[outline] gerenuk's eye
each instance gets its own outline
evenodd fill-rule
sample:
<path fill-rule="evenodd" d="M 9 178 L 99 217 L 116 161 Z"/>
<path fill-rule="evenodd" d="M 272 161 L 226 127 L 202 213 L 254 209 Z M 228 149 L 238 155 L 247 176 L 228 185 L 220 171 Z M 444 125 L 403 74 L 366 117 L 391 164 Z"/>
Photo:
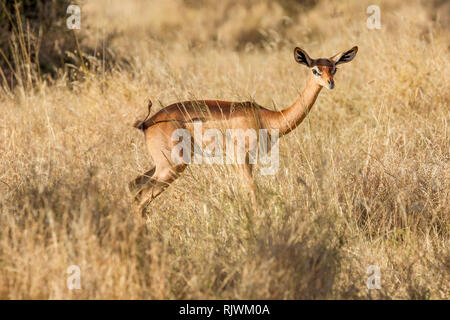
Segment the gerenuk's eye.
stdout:
<path fill-rule="evenodd" d="M 312 73 L 317 76 L 321 74 L 315 69 L 312 69 Z"/>

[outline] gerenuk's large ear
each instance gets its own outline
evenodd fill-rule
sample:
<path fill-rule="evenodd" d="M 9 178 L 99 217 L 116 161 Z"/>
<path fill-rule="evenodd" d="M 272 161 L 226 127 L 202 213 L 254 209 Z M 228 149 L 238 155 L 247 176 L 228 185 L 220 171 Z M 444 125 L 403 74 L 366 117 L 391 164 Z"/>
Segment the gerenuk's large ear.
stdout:
<path fill-rule="evenodd" d="M 355 46 L 349 50 L 339 53 L 330 58 L 332 60 L 335 62 L 335 65 L 339 65 L 338 64 L 350 62 L 355 56 L 358 50 L 358 48 L 359 47 Z"/>
<path fill-rule="evenodd" d="M 302 49 L 298 47 L 297 46 L 294 50 L 294 57 L 295 59 L 298 63 L 306 65 L 307 67 L 311 67 L 312 65 L 312 60 L 306 52 Z"/>

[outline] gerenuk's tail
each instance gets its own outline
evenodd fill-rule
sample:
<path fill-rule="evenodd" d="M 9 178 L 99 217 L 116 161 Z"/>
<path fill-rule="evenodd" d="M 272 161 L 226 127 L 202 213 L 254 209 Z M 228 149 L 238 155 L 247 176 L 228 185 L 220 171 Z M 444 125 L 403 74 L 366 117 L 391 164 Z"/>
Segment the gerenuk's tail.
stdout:
<path fill-rule="evenodd" d="M 137 128 L 138 129 L 144 131 L 146 129 L 145 124 L 145 123 L 149 117 L 151 112 L 152 103 L 151 100 L 149 100 L 148 105 L 148 113 L 144 120 L 138 120 L 134 123 L 133 127 Z"/>

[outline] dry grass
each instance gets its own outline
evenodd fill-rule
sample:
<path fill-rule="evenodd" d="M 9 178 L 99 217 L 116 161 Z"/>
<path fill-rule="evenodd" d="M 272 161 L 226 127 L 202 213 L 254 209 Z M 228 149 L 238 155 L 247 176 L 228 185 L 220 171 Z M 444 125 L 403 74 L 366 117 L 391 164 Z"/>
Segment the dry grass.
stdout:
<path fill-rule="evenodd" d="M 109 73 L 81 70 L 81 80 L 69 82 L 63 75 L 53 80 L 31 81 L 32 87 L 3 88 L 0 97 L 0 299 L 144 298 L 149 299 L 209 298 L 262 299 L 368 298 L 379 299 L 449 299 L 450 271 L 449 232 L 450 167 L 449 110 L 449 44 L 447 7 L 437 0 L 431 9 L 425 2 L 381 1 L 382 30 L 367 30 L 365 9 L 372 1 L 340 1 L 331 5 L 324 1 L 287 12 L 292 2 L 221 1 L 217 6 L 205 1 L 91 1 L 82 5 L 82 30 L 78 34 L 84 45 L 102 50 L 102 39 L 108 39 L 108 48 L 117 60 Z M 298 44 L 315 57 L 328 56 L 357 44 L 360 49 L 354 61 L 339 68 L 334 91 L 323 91 L 304 124 L 280 141 L 280 169 L 274 177 L 257 176 L 259 202 L 263 210 L 255 215 L 239 179 L 224 167 L 193 166 L 152 204 L 147 221 L 133 214 L 133 205 L 124 188 L 129 181 L 152 166 L 140 133 L 129 125 L 144 112 L 147 98 L 166 104 L 189 98 L 253 99 L 264 106 L 284 108 L 294 100 L 306 82 L 307 70 L 293 61 L 292 48 Z M 68 291 L 66 270 L 72 263 L 81 267 L 82 290 Z M 381 290 L 366 289 L 368 265 L 381 267 Z"/>

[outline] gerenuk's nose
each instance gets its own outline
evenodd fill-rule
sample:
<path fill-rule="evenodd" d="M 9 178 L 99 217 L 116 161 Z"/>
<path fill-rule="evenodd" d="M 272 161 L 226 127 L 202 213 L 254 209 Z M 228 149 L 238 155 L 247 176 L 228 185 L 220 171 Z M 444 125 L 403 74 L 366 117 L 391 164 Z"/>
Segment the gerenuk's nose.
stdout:
<path fill-rule="evenodd" d="M 335 85 L 334 82 L 334 80 L 328 80 L 329 88 L 329 89 L 333 89 Z"/>

